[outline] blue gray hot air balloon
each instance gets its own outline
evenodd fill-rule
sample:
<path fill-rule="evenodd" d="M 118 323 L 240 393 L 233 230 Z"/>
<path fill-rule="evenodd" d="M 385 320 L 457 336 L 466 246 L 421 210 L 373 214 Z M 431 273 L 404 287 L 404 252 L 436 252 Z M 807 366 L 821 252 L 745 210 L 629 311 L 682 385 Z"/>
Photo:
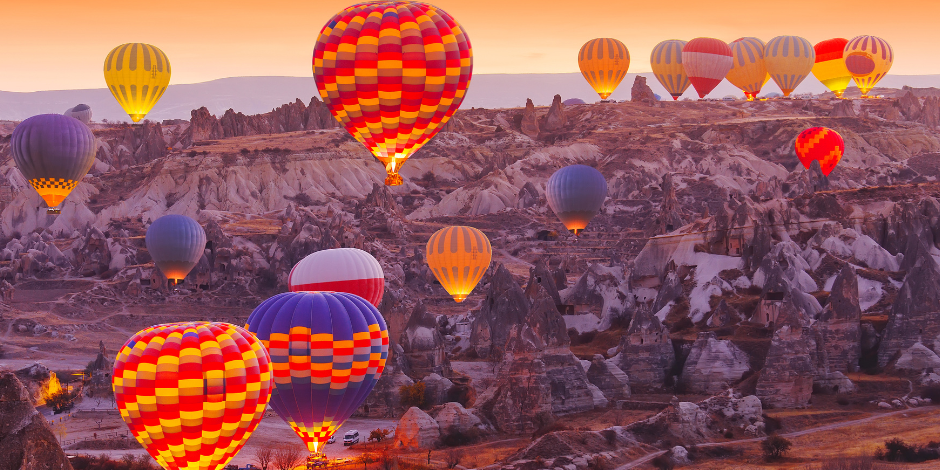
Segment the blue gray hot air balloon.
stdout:
<path fill-rule="evenodd" d="M 28 118 L 16 127 L 11 137 L 11 147 L 15 164 L 23 175 L 46 202 L 52 213 L 57 212 L 56 208 L 69 194 L 87 173 L 94 162 L 96 147 L 95 137 L 89 128 L 76 119 L 56 114 L 44 114 Z"/>
<path fill-rule="evenodd" d="M 272 380 L 274 387 L 270 405 L 307 445 L 310 452 L 319 452 L 332 435 L 357 410 L 374 387 L 383 372 L 388 355 L 389 341 L 386 323 L 377 309 L 365 299 L 353 294 L 337 292 L 293 292 L 279 294 L 264 301 L 251 313 L 245 328 L 256 336 L 269 351 L 273 372 Z"/>
<path fill-rule="evenodd" d="M 560 169 L 551 176 L 546 185 L 546 195 L 549 205 L 561 222 L 573 233 L 578 236 L 600 209 L 607 195 L 607 182 L 599 171 L 591 167 L 583 165 L 572 165 Z"/>
<path fill-rule="evenodd" d="M 198 262 L 203 255 L 206 244 L 206 235 L 204 230 L 196 221 L 189 217 L 181 215 L 166 215 L 154 221 L 147 230 L 145 241 L 148 250 L 155 264 L 159 268 L 166 278 L 179 282 L 185 277 Z"/>
<path fill-rule="evenodd" d="M 85 104 L 79 104 L 74 107 L 70 108 L 63 113 L 63 115 L 72 117 L 82 122 L 87 125 L 91 122 L 92 116 L 92 112 L 91 107 Z"/>

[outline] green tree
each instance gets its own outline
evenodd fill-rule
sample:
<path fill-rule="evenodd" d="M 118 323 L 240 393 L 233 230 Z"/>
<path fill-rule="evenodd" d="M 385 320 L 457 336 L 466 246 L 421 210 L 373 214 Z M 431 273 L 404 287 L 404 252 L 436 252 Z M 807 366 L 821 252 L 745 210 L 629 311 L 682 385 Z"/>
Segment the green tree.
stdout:
<path fill-rule="evenodd" d="M 411 385 L 404 385 L 400 387 L 400 400 L 402 405 L 406 408 L 414 407 L 425 408 L 427 404 L 426 401 L 426 385 L 422 382 L 418 382 Z"/>
<path fill-rule="evenodd" d="M 762 451 L 768 460 L 778 459 L 788 452 L 792 446 L 792 442 L 785 438 L 774 433 L 767 437 L 761 444 Z"/>

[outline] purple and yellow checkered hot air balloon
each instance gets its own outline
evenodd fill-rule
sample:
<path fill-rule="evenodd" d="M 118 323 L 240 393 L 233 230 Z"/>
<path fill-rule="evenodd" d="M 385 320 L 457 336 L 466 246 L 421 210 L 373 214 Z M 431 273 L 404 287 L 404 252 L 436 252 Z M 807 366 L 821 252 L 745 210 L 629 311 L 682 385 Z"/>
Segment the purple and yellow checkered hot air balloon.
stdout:
<path fill-rule="evenodd" d="M 389 343 L 387 327 L 379 311 L 366 300 L 354 294 L 335 292 L 292 292 L 279 294 L 264 301 L 250 314 L 246 328 L 257 336 L 268 350 L 273 366 L 274 389 L 270 405 L 306 444 L 310 452 L 316 453 L 363 402 L 375 385 L 383 372 L 388 355 Z"/>

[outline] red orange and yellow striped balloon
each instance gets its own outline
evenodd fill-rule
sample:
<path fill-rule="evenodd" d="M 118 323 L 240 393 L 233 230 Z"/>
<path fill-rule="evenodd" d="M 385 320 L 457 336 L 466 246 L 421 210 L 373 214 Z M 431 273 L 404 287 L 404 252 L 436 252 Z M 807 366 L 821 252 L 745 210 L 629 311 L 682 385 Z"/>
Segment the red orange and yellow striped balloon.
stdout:
<path fill-rule="evenodd" d="M 844 151 L 844 142 L 841 136 L 834 130 L 823 127 L 815 127 L 804 130 L 798 137 L 795 144 L 797 154 L 804 167 L 810 169 L 813 160 L 819 160 L 820 168 L 824 175 L 828 176 L 842 158 Z"/>
<path fill-rule="evenodd" d="M 578 59 L 578 64 L 582 74 L 594 90 L 603 99 L 607 99 L 626 76 L 630 63 L 629 51 L 621 41 L 611 38 L 598 38 L 589 41 L 583 45 L 579 52 Z"/>
<path fill-rule="evenodd" d="M 268 353 L 260 341 L 244 329 L 227 323 L 185 322 L 158 325 L 144 329 L 128 340 L 120 350 L 114 364 L 112 381 L 116 403 L 123 419 L 134 436 L 160 465 L 169 470 L 220 470 L 234 457 L 257 427 L 271 396 L 271 367 Z"/>
<path fill-rule="evenodd" d="M 353 5 L 333 16 L 321 31 L 313 53 L 313 72 L 319 93 L 334 116 L 354 138 L 365 145 L 386 167 L 388 185 L 403 184 L 398 172 L 404 162 L 433 137 L 459 108 L 471 80 L 472 52 L 470 41 L 461 26 L 443 10 L 428 4 L 406 1 L 377 1 Z"/>

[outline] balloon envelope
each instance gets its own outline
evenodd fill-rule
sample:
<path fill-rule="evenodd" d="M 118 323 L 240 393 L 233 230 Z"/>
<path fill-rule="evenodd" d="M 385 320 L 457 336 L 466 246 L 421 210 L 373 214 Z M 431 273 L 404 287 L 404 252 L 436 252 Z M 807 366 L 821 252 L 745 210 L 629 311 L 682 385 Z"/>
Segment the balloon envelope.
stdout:
<path fill-rule="evenodd" d="M 466 299 L 480 280 L 490 264 L 492 256 L 492 247 L 487 237 L 478 229 L 466 226 L 450 226 L 439 230 L 431 236 L 426 246 L 426 253 L 428 265 L 437 279 L 447 292 L 459 303 Z"/>
<path fill-rule="evenodd" d="M 583 76 L 602 99 L 607 99 L 626 76 L 630 62 L 629 51 L 621 41 L 611 38 L 598 38 L 589 41 L 583 45 L 579 52 L 578 59 L 578 64 Z"/>
<path fill-rule="evenodd" d="M 206 235 L 204 229 L 194 220 L 184 215 L 165 215 L 154 221 L 147 230 L 145 241 L 148 250 L 155 264 L 168 279 L 179 281 L 184 279 L 204 254 L 206 243 Z"/>
<path fill-rule="evenodd" d="M 682 48 L 686 45 L 686 41 L 678 40 L 667 40 L 661 42 L 655 46 L 651 54 L 651 67 L 653 72 L 657 79 L 676 101 L 680 97 L 691 84 L 685 71 L 682 61 Z"/>
<path fill-rule="evenodd" d="M 389 341 L 387 327 L 380 313 L 372 304 L 353 294 L 334 292 L 292 292 L 279 294 L 264 301 L 250 314 L 246 328 L 255 335 L 269 351 L 273 365 L 273 391 L 270 405 L 307 445 L 310 452 L 316 452 L 359 407 L 373 388 L 383 372 L 388 354 Z"/>
<path fill-rule="evenodd" d="M 770 40 L 765 47 L 765 61 L 767 70 L 771 77 L 780 88 L 784 96 L 789 96 L 792 92 L 811 72 L 814 66 L 816 57 L 813 45 L 807 40 L 801 37 L 793 36 L 779 36 Z"/>
<path fill-rule="evenodd" d="M 115 360 L 112 378 L 115 402 L 129 430 L 153 458 L 166 469 L 221 470 L 239 451 L 259 424 L 271 395 L 271 364 L 264 346 L 251 334 L 239 327 L 225 323 L 186 322 L 152 326 L 138 332 L 123 345 Z"/>
<path fill-rule="evenodd" d="M 92 116 L 92 111 L 89 105 L 83 104 L 79 104 L 74 107 L 70 108 L 62 114 L 79 120 L 86 125 L 90 123 Z"/>
<path fill-rule="evenodd" d="M 845 63 L 844 56 L 844 49 L 849 40 L 842 38 L 834 38 L 819 42 L 814 47 L 816 55 L 815 63 L 812 70 L 813 75 L 825 86 L 836 95 L 840 99 L 852 78 L 852 76 Z"/>
<path fill-rule="evenodd" d="M 321 30 L 313 55 L 313 72 L 319 93 L 334 116 L 354 138 L 365 145 L 386 167 L 388 185 L 403 184 L 398 171 L 407 159 L 438 133 L 460 106 L 470 82 L 472 67 L 472 51 L 470 41 L 460 25 L 444 11 L 429 4 L 405 1 L 377 1 L 353 5 L 336 14 Z"/>
<path fill-rule="evenodd" d="M 845 64 L 855 81 L 863 97 L 867 97 L 868 93 L 888 72 L 892 66 L 894 57 L 892 48 L 885 40 L 874 36 L 858 36 L 848 41 L 844 50 Z"/>
<path fill-rule="evenodd" d="M 732 52 L 727 43 L 714 38 L 695 38 L 687 43 L 682 50 L 682 62 L 691 83 L 701 99 L 709 93 L 724 79 L 733 66 Z"/>
<path fill-rule="evenodd" d="M 104 65 L 104 75 L 107 86 L 117 101 L 134 122 L 138 122 L 149 113 L 165 92 L 171 77 L 171 69 L 169 61 L 164 52 L 155 46 L 141 43 L 127 43 L 114 48 L 107 56 Z"/>
<path fill-rule="evenodd" d="M 376 307 L 380 304 L 384 291 L 384 274 L 380 264 L 370 253 L 354 248 L 338 248 L 314 252 L 304 258 L 293 267 L 288 279 L 290 292 L 309 291 L 334 291 L 351 293 L 362 297 Z"/>
<path fill-rule="evenodd" d="M 728 81 L 743 91 L 748 100 L 753 100 L 769 78 L 764 59 L 764 43 L 759 38 L 745 37 L 729 43 L 732 53 L 733 65 L 727 76 Z"/>
<path fill-rule="evenodd" d="M 607 195 L 607 183 L 602 174 L 594 168 L 583 165 L 572 165 L 560 169 L 551 176 L 546 184 L 546 196 L 550 207 L 565 226 L 577 236 L 583 230 L 600 209 Z"/>
<path fill-rule="evenodd" d="M 797 154 L 804 167 L 810 169 L 813 160 L 819 160 L 820 168 L 824 175 L 828 176 L 840 160 L 844 152 L 844 142 L 841 136 L 834 130 L 823 127 L 815 127 L 804 130 L 798 137 L 795 144 Z"/>
<path fill-rule="evenodd" d="M 70 193 L 87 173 L 94 162 L 95 155 L 97 150 L 95 137 L 86 125 L 71 117 L 55 114 L 45 114 L 31 117 L 22 122 L 15 128 L 11 138 L 11 149 L 16 166 L 50 208 L 58 206 Z"/>

